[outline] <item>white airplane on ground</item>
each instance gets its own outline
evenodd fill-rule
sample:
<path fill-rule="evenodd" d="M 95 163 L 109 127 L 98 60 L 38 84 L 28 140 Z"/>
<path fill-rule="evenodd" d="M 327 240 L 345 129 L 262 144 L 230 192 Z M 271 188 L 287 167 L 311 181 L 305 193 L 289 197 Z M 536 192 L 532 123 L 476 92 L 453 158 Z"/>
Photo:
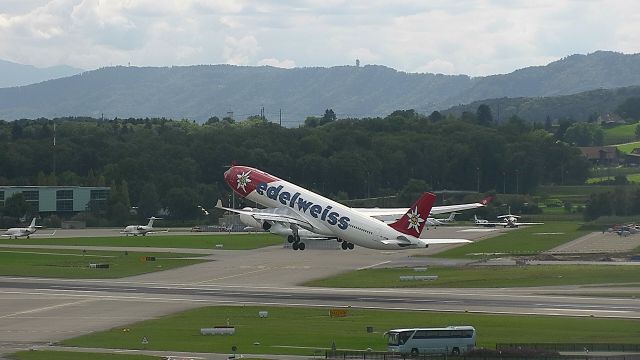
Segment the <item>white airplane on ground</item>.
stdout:
<path fill-rule="evenodd" d="M 500 226 L 512 228 L 516 228 L 522 225 L 541 225 L 545 223 L 529 222 L 519 222 L 519 218 L 522 216 L 513 215 L 510 211 L 510 207 L 507 215 L 500 215 L 496 218 L 503 220 L 500 222 L 489 222 L 486 220 L 479 219 L 475 216 L 475 222 L 477 225 L 488 226 L 486 227 L 493 226 Z"/>
<path fill-rule="evenodd" d="M 455 212 L 451 212 L 448 218 L 439 218 L 429 217 L 427 220 L 427 225 L 434 226 L 447 225 L 452 222 L 454 221 L 455 215 L 459 214 L 461 213 Z"/>
<path fill-rule="evenodd" d="M 14 237 L 16 240 L 18 237 L 22 237 L 26 236 L 28 240 L 32 236 L 55 236 L 55 231 L 50 234 L 35 234 L 37 230 L 42 228 L 42 226 L 35 226 L 36 218 L 33 218 L 29 226 L 25 228 L 19 228 L 19 227 L 7 229 L 1 236 L 10 237 L 8 238 Z"/>
<path fill-rule="evenodd" d="M 423 239 L 419 238 L 435 199 L 435 195 L 425 192 L 408 211 L 397 221 L 391 224 L 387 224 L 370 216 L 254 168 L 241 166 L 233 166 L 224 173 L 225 180 L 235 193 L 268 208 L 263 211 L 252 211 L 224 208 L 219 200 L 215 207 L 250 216 L 260 224 L 263 229 L 270 230 L 274 225 L 291 229 L 292 249 L 304 251 L 305 247 L 301 234 L 301 229 L 328 238 L 334 238 L 343 243 L 343 249 L 352 249 L 354 245 L 375 249 L 393 249 L 424 248 L 432 244 L 443 244 L 466 243 L 471 241 L 462 239 Z"/>
<path fill-rule="evenodd" d="M 149 221 L 146 226 L 140 225 L 129 225 L 124 228 L 120 233 L 124 234 L 127 236 L 131 235 L 136 236 L 140 235 L 145 236 L 149 234 L 161 232 L 168 232 L 168 229 L 160 231 L 154 231 L 153 226 L 153 221 L 162 218 L 153 217 L 153 216 L 149 218 Z"/>
<path fill-rule="evenodd" d="M 496 226 L 495 223 L 489 223 L 489 221 L 485 219 L 480 219 L 476 216 L 478 215 L 474 215 L 474 224 L 478 226 L 494 227 Z"/>

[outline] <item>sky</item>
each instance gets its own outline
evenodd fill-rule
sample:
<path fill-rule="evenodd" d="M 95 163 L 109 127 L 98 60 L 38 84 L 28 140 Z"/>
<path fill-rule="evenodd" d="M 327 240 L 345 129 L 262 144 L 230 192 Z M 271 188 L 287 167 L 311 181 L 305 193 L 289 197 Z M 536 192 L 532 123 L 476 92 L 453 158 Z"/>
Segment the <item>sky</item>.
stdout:
<path fill-rule="evenodd" d="M 361 65 L 376 64 L 407 72 L 424 72 L 481 76 L 511 72 L 519 68 L 547 64 L 572 54 L 585 54 L 600 50 L 640 53 L 640 1 L 630 0 L 373 0 L 15 0 L 0 0 L 0 59 L 42 67 L 65 64 L 87 70 L 116 65 L 161 66 L 206 64 L 269 65 L 283 68 L 352 65 L 359 58 Z"/>

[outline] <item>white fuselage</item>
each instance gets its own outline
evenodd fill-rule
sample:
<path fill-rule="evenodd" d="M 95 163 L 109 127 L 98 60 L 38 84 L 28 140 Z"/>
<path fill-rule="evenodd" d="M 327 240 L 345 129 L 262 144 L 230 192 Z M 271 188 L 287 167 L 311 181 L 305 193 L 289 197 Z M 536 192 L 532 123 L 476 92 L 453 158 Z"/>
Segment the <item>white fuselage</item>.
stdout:
<path fill-rule="evenodd" d="M 312 232 L 331 237 L 336 237 L 359 246 L 375 249 L 397 249 L 414 248 L 423 242 L 417 238 L 400 233 L 383 222 L 312 192 L 283 180 L 279 180 L 268 183 L 259 183 L 257 188 L 246 196 L 248 200 L 256 202 L 268 208 L 288 207 L 310 223 L 313 227 Z M 383 240 L 396 239 L 399 235 L 412 240 L 413 245 L 402 247 L 396 244 L 383 244 Z"/>
<path fill-rule="evenodd" d="M 130 226 L 126 226 L 122 232 L 123 233 L 127 235 L 135 235 L 133 236 L 141 235 L 145 235 L 149 232 L 153 230 L 153 228 L 148 226 L 136 225 L 128 225 Z"/>
<path fill-rule="evenodd" d="M 3 236 L 13 237 L 17 239 L 19 237 L 29 237 L 29 236 L 37 231 L 37 228 L 33 227 L 29 227 L 25 228 L 10 228 L 3 233 Z"/>

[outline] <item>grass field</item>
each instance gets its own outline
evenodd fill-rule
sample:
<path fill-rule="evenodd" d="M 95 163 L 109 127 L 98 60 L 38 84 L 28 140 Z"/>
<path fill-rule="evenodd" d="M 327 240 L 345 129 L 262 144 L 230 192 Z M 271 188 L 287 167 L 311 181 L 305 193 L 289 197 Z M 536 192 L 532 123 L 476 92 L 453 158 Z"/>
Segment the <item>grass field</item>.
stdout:
<path fill-rule="evenodd" d="M 495 237 L 482 240 L 469 244 L 454 248 L 450 250 L 437 254 L 437 257 L 454 258 L 479 258 L 495 256 L 503 256 L 499 254 L 534 254 L 551 249 L 559 245 L 577 238 L 588 233 L 583 230 L 578 230 L 580 224 L 577 222 L 548 222 L 543 225 L 534 225 L 511 230 Z"/>
<path fill-rule="evenodd" d="M 616 145 L 616 146 L 618 150 L 626 154 L 629 154 L 635 148 L 640 147 L 640 141 L 634 141 L 636 142 L 632 142 Z"/>
<path fill-rule="evenodd" d="M 94 360 L 148 360 L 161 359 L 158 357 L 142 355 L 124 354 L 110 354 L 96 353 L 74 352 L 52 351 L 21 351 L 8 356 L 9 359 L 22 360 L 85 360 L 89 359 Z"/>
<path fill-rule="evenodd" d="M 152 350 L 164 350 L 231 353 L 231 347 L 236 345 L 239 354 L 286 354 L 313 355 L 316 349 L 329 349 L 334 341 L 337 349 L 363 350 L 369 348 L 380 351 L 387 350 L 383 332 L 393 328 L 459 325 L 473 325 L 478 333 L 477 342 L 479 346 L 494 347 L 496 343 L 515 342 L 560 342 L 635 343 L 640 336 L 640 321 L 636 320 L 534 316 L 515 316 L 463 313 L 447 313 L 348 309 L 348 317 L 330 318 L 328 308 L 286 308 L 266 307 L 205 307 L 134 324 L 110 330 L 63 341 L 63 345 L 87 347 L 142 349 L 141 339 L 146 336 L 149 342 L 145 347 Z M 236 328 L 236 334 L 229 336 L 201 336 L 199 328 L 228 324 Z M 258 318 L 258 311 L 268 311 L 268 318 Z M 366 327 L 373 327 L 374 333 L 367 333 Z"/>
<path fill-rule="evenodd" d="M 208 235 L 169 235 L 129 236 L 95 237 L 61 238 L 55 237 L 41 238 L 33 237 L 30 239 L 12 239 L 4 238 L 0 239 L 0 243 L 5 244 L 27 244 L 50 245 L 95 246 L 140 247 L 179 248 L 185 248 L 214 249 L 218 245 L 223 245 L 222 249 L 233 250 L 241 250 L 254 249 L 273 245 L 282 244 L 283 238 L 278 236 L 266 233 L 259 233 L 255 234 L 230 234 Z"/>
<path fill-rule="evenodd" d="M 186 259 L 183 257 L 196 256 L 202 256 L 193 254 L 153 253 L 130 252 L 127 254 L 120 252 L 69 250 L 0 248 L 0 276 L 22 276 L 60 278 L 118 278 L 152 272 L 166 270 L 198 263 L 206 261 L 197 259 Z M 108 269 L 96 268 L 89 268 L 90 263 L 110 264 Z M 147 256 L 155 257 L 155 261 L 146 261 Z"/>
<path fill-rule="evenodd" d="M 426 272 L 416 272 L 411 268 L 391 268 L 369 269 L 349 272 L 330 278 L 312 281 L 304 284 L 306 286 L 351 288 L 446 288 L 450 287 L 465 288 L 502 288 L 591 284 L 634 283 L 640 286 L 640 273 L 635 266 L 562 265 L 547 265 L 543 266 L 531 265 L 518 267 L 508 266 L 438 267 L 429 267 Z M 429 281 L 400 281 L 399 277 L 404 275 L 438 275 L 437 280 Z"/>
<path fill-rule="evenodd" d="M 610 128 L 604 130 L 604 144 L 607 145 L 626 143 L 635 140 L 635 131 L 637 124 L 629 124 L 627 125 L 622 125 Z"/>

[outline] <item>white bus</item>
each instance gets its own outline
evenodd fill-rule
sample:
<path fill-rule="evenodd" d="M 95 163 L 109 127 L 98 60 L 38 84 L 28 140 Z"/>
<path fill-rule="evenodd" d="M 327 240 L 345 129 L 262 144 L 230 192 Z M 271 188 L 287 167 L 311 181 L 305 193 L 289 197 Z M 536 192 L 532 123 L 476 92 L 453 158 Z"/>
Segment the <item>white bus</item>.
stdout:
<path fill-rule="evenodd" d="M 441 328 L 420 328 L 394 329 L 386 332 L 388 340 L 388 351 L 414 355 L 433 353 L 459 355 L 474 349 L 476 341 L 476 332 L 474 327 L 470 326 L 450 326 Z"/>

